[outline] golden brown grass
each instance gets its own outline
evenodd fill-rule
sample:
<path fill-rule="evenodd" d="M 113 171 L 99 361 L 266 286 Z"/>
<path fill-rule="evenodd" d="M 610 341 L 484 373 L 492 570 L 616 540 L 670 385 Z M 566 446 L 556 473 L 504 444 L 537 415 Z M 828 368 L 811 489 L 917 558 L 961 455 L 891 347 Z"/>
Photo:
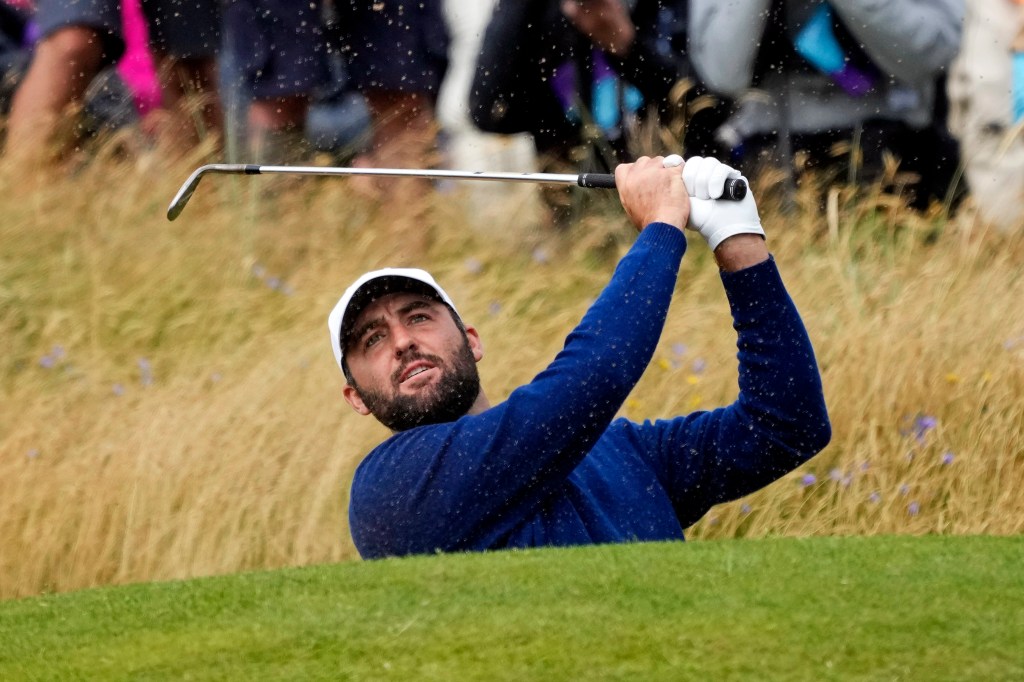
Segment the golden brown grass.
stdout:
<path fill-rule="evenodd" d="M 195 162 L 171 166 L 144 156 L 133 162 L 102 161 L 34 190 L 9 172 L 0 180 L 0 336 L 5 350 L 0 371 L 0 598 L 116 583 L 355 559 L 346 524 L 346 487 L 359 458 L 386 434 L 374 421 L 353 414 L 341 400 L 342 380 L 329 350 L 325 316 L 346 284 L 364 270 L 385 265 L 419 265 L 434 271 L 484 338 L 483 381 L 493 402 L 541 370 L 601 287 L 633 237 L 613 203 L 597 201 L 569 234 L 550 235 L 521 199 L 495 202 L 485 219 L 462 214 L 459 194 L 435 195 L 424 211 L 400 195 L 380 207 L 358 201 L 341 180 L 208 177 L 178 222 L 164 220 L 166 205 Z M 989 234 L 965 216 L 947 224 L 940 216 L 916 217 L 870 192 L 834 192 L 823 210 L 809 194 L 796 214 L 784 218 L 768 204 L 762 207 L 771 247 L 816 344 L 834 427 L 833 443 L 808 466 L 749 498 L 716 508 L 690 532 L 692 537 L 902 533 L 1019 533 L 1024 523 L 1024 239 Z M 675 303 L 654 363 L 622 411 L 629 417 L 664 416 L 725 403 L 735 398 L 735 339 L 712 259 L 697 239 L 685 258 Z"/>

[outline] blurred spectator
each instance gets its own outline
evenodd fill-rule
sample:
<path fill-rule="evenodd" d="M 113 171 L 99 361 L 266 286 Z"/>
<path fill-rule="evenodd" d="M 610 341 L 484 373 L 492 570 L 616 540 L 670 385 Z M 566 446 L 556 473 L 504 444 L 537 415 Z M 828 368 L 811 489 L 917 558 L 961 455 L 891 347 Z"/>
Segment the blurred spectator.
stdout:
<path fill-rule="evenodd" d="M 980 216 L 987 222 L 1004 231 L 1024 228 L 1024 0 L 978 0 L 968 5 L 962 49 L 954 65 L 949 83 L 950 108 L 950 126 L 961 142 L 969 186 Z"/>
<path fill-rule="evenodd" d="M 527 133 L 505 135 L 483 132 L 471 119 L 467 103 L 485 31 L 492 14 L 495 0 L 475 0 L 471 3 L 446 0 L 444 6 L 446 23 L 450 34 L 450 63 L 437 102 L 437 116 L 443 135 L 441 164 L 445 167 L 459 169 L 487 169 L 495 171 L 515 172 L 536 169 L 537 157 L 532 136 Z M 472 224 L 489 233 L 499 233 L 513 237 L 528 238 L 543 210 L 536 186 L 529 183 L 470 183 L 440 182 L 435 185 L 442 192 L 453 191 L 458 193 L 462 210 Z M 513 214 L 508 211 L 510 204 L 518 208 Z"/>
<path fill-rule="evenodd" d="M 250 151 L 262 162 L 292 160 L 305 154 L 309 139 L 315 138 L 323 147 L 354 139 L 359 125 L 369 118 L 372 138 L 352 164 L 370 167 L 417 167 L 430 164 L 436 140 L 434 105 L 447 65 L 447 31 L 441 11 L 441 0 L 422 0 L 418 2 L 334 0 L 305 2 L 299 7 L 289 0 L 234 0 L 225 13 L 230 50 L 242 69 L 253 98 L 248 110 Z M 370 194 L 378 190 L 370 178 L 354 178 L 352 182 Z M 353 107 L 348 97 L 354 89 L 364 98 L 365 110 Z M 335 54 L 341 54 L 344 64 L 331 63 Z"/>
<path fill-rule="evenodd" d="M 34 46 L 30 65 L 14 95 L 8 125 L 6 153 L 18 162 L 48 160 L 55 144 L 62 153 L 63 114 L 70 108 L 81 107 L 89 87 L 104 68 L 116 63 L 126 53 L 121 3 L 116 0 L 39 0 L 34 18 L 40 40 Z M 148 23 L 148 36 L 160 78 L 161 100 L 170 115 L 159 131 L 171 148 L 186 149 L 204 134 L 220 132 L 220 111 L 215 92 L 215 57 L 220 41 L 220 4 L 218 0 L 142 0 L 142 8 Z M 192 95 L 198 95 L 198 110 L 193 108 Z"/>
<path fill-rule="evenodd" d="M 149 37 L 145 18 L 141 6 L 141 0 L 122 0 L 121 5 L 125 47 L 125 51 L 117 66 L 118 73 L 131 92 L 136 111 L 143 118 L 160 107 L 162 103 L 160 84 L 152 52 L 149 47 Z"/>
<path fill-rule="evenodd" d="M 224 22 L 228 48 L 244 81 L 243 90 L 252 99 L 247 108 L 248 157 L 255 163 L 285 163 L 299 160 L 307 154 L 304 136 L 306 119 L 311 99 L 330 80 L 322 5 L 318 0 L 296 3 L 291 0 L 230 0 L 225 9 Z"/>
<path fill-rule="evenodd" d="M 733 150 L 732 160 L 748 173 L 766 163 L 792 170 L 795 152 L 803 152 L 810 166 L 825 166 L 850 173 L 861 167 L 870 176 L 880 174 L 887 151 L 900 160 L 900 169 L 920 177 L 911 187 L 915 205 L 922 208 L 932 199 L 944 199 L 958 165 L 956 142 L 945 131 L 945 121 L 934 114 L 943 107 L 936 99 L 936 86 L 959 49 L 964 0 L 831 0 L 827 3 L 790 0 L 690 0 L 689 54 L 704 83 L 718 93 L 739 100 L 736 112 L 719 131 L 719 138 Z M 836 150 L 844 145 L 854 153 L 840 157 Z"/>
<path fill-rule="evenodd" d="M 686 105 L 705 93 L 696 82 L 685 53 L 686 25 L 686 0 L 499 0 L 485 34 L 470 94 L 470 113 L 475 123 L 484 131 L 499 133 L 531 132 L 539 154 L 549 161 L 609 169 L 630 157 L 629 127 L 643 107 L 651 106 L 659 112 L 663 121 L 687 112 Z M 722 106 L 707 106 L 687 121 L 686 136 L 681 142 L 687 155 L 717 155 L 720 150 L 710 134 L 722 117 Z M 691 82 L 680 108 L 678 87 L 687 79 Z"/>
<path fill-rule="evenodd" d="M 0 113 L 4 114 L 8 112 L 12 95 L 23 75 L 30 57 L 28 46 L 31 40 L 29 28 L 32 8 L 24 3 L 16 3 L 9 0 L 0 0 Z"/>
<path fill-rule="evenodd" d="M 422 0 L 412 3 L 401 0 L 334 0 L 336 21 L 331 27 L 331 40 L 346 58 L 352 85 L 364 96 L 372 122 L 372 138 L 368 150 L 354 160 L 353 165 L 360 167 L 427 167 L 435 165 L 437 134 L 435 104 L 448 64 L 449 36 L 442 9 L 442 0 Z M 379 194 L 384 188 L 373 177 L 353 177 L 353 184 L 367 194 Z"/>

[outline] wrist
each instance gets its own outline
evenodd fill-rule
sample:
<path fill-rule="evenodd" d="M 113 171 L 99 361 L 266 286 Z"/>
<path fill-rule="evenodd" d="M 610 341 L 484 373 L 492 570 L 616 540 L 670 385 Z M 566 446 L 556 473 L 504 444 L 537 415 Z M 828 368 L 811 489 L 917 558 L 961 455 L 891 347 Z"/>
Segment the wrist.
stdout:
<path fill-rule="evenodd" d="M 760 234 L 748 233 L 743 233 L 730 236 L 720 242 L 713 252 L 720 269 L 726 272 L 735 272 L 768 260 L 769 254 L 764 237 Z"/>
<path fill-rule="evenodd" d="M 662 223 L 673 227 L 678 230 L 683 231 L 687 221 L 685 214 L 681 215 L 677 212 L 656 212 L 651 215 L 649 219 L 644 222 L 645 226 L 655 223 Z"/>
<path fill-rule="evenodd" d="M 687 226 L 691 212 L 690 199 L 685 193 L 685 188 L 680 182 L 680 191 L 668 193 L 659 201 L 650 207 L 648 222 L 663 222 L 682 230 Z"/>

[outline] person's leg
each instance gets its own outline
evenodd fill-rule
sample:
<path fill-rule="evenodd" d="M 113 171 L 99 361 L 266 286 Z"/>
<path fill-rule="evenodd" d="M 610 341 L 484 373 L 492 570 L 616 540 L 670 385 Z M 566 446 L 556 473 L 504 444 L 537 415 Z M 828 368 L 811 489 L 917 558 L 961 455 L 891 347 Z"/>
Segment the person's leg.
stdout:
<path fill-rule="evenodd" d="M 160 80 L 161 97 L 163 106 L 167 113 L 167 118 L 163 127 L 159 132 L 163 142 L 168 142 L 172 148 L 186 149 L 211 136 L 220 137 L 223 125 L 223 115 L 217 91 L 217 69 L 215 58 L 180 58 L 156 51 L 154 55 Z"/>
<path fill-rule="evenodd" d="M 304 153 L 306 146 L 303 142 L 305 122 L 309 106 L 309 97 L 305 95 L 256 98 L 249 107 L 247 118 L 249 148 L 254 163 L 284 163 L 300 158 Z"/>
<path fill-rule="evenodd" d="M 10 159 L 22 163 L 45 162 L 62 151 L 59 135 L 67 120 L 65 114 L 69 107 L 80 106 L 87 87 L 102 67 L 116 61 L 124 49 L 119 33 L 120 19 L 115 1 L 71 2 L 67 0 L 43 0 L 38 6 L 36 18 L 43 37 L 35 48 L 30 65 L 12 100 L 7 130 L 6 153 Z"/>
<path fill-rule="evenodd" d="M 356 160 L 363 165 L 386 167 L 417 167 L 421 164 L 428 164 L 434 148 L 436 133 L 433 98 L 424 93 L 393 91 L 374 89 L 364 92 L 373 125 L 373 138 L 370 151 Z"/>
<path fill-rule="evenodd" d="M 62 115 L 71 104 L 80 104 L 87 87 L 100 68 L 102 53 L 94 30 L 84 27 L 67 27 L 44 39 L 37 47 L 29 68 L 13 99 L 8 124 L 6 152 L 9 157 L 20 162 L 41 161 L 49 157 L 52 152 Z"/>
<path fill-rule="evenodd" d="M 372 124 L 372 137 L 369 150 L 355 157 L 352 166 L 370 168 L 430 168 L 436 165 L 436 149 L 437 128 L 433 98 L 425 93 L 393 91 L 373 89 L 363 91 Z M 357 176 L 352 179 L 352 186 L 360 193 L 369 197 L 379 197 L 385 188 L 392 188 L 399 184 L 405 186 L 414 194 L 422 194 L 429 186 L 429 181 L 420 179 L 399 182 L 366 176 Z"/>
<path fill-rule="evenodd" d="M 319 2 L 313 1 L 296 6 L 292 0 L 235 0 L 226 8 L 225 24 L 230 40 L 230 49 L 246 81 L 245 88 L 253 98 L 247 113 L 248 145 L 252 161 L 256 163 L 293 163 L 307 155 L 309 148 L 304 139 L 306 117 L 313 93 L 328 82 L 329 76 L 325 42 L 322 9 Z"/>
<path fill-rule="evenodd" d="M 165 110 L 165 118 L 157 132 L 162 145 L 167 149 L 186 150 L 211 136 L 219 141 L 223 125 L 223 115 L 217 87 L 217 56 L 221 40 L 220 0 L 204 0 L 182 4 L 179 0 L 142 0 L 142 9 L 147 21 L 150 42 L 160 81 L 162 103 Z"/>
<path fill-rule="evenodd" d="M 371 149 L 356 159 L 355 165 L 367 167 L 394 167 L 417 168 L 435 165 L 437 127 L 434 111 L 434 105 L 447 65 L 448 36 L 439 1 L 426 0 L 397 12 L 386 5 L 380 12 L 363 7 L 340 13 L 339 20 L 346 34 L 341 45 L 348 45 L 350 73 L 356 86 L 366 99 L 373 127 Z M 373 196 L 386 187 L 371 177 L 357 177 L 351 183 L 357 190 Z M 386 189 L 390 191 L 401 187 L 410 194 L 422 193 L 429 185 L 422 179 L 406 183 L 387 182 Z"/>

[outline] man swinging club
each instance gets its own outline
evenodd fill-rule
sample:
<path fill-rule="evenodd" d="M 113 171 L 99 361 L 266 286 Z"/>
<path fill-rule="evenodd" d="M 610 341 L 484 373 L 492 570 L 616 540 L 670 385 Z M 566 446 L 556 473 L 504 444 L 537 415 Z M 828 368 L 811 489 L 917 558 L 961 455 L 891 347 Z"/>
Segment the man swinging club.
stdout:
<path fill-rule="evenodd" d="M 388 268 L 363 275 L 345 292 L 328 318 L 332 349 L 347 381 L 343 397 L 360 415 L 372 414 L 395 433 L 363 459 L 353 478 L 349 515 L 353 540 L 363 558 L 506 548 L 683 539 L 683 530 L 715 505 L 751 493 L 804 463 L 828 444 L 831 432 L 815 357 L 806 330 L 769 253 L 752 192 L 740 201 L 720 201 L 725 181 L 740 174 L 712 158 L 681 159 L 674 154 L 617 166 L 615 176 L 620 201 L 640 234 L 605 287 L 548 368 L 493 407 L 481 388 L 475 364 L 484 357 L 478 330 L 464 323 L 448 295 L 426 271 Z M 652 359 L 665 319 L 686 245 L 683 227 L 698 230 L 715 254 L 738 336 L 739 396 L 731 405 L 710 411 L 639 423 L 614 417 Z"/>

